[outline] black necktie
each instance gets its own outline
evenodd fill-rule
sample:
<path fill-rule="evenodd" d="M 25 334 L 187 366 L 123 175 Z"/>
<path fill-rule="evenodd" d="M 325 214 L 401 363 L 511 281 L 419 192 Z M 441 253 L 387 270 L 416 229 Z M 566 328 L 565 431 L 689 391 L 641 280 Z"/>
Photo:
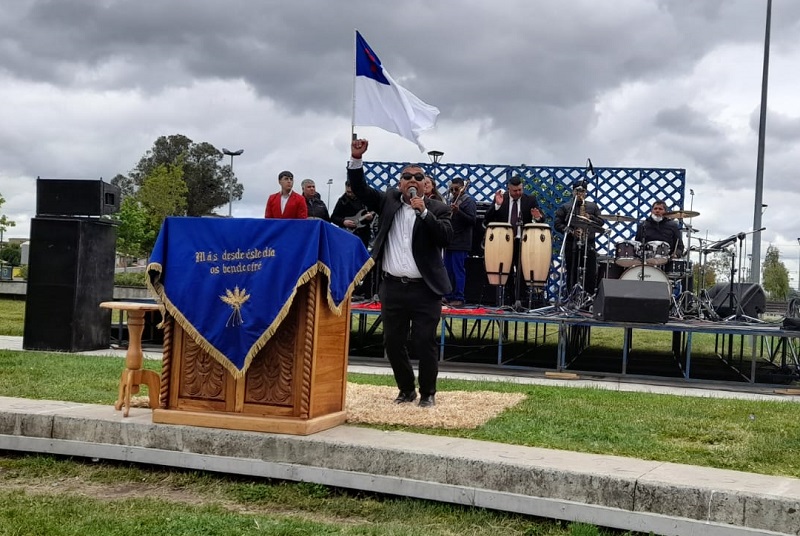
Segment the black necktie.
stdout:
<path fill-rule="evenodd" d="M 511 211 L 510 220 L 510 224 L 514 227 L 517 225 L 518 219 L 517 201 L 518 200 L 514 199 L 512 204 Z"/>

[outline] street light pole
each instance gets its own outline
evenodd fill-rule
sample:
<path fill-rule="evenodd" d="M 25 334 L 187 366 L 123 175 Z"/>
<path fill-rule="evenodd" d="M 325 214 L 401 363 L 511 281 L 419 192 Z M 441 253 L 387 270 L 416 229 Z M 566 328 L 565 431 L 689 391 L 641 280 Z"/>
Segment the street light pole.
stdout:
<path fill-rule="evenodd" d="M 225 148 L 222 149 L 223 154 L 231 156 L 231 162 L 230 166 L 231 170 L 231 175 L 230 182 L 228 187 L 229 205 L 229 210 L 228 217 L 231 217 L 232 213 L 232 197 L 233 181 L 234 177 L 233 172 L 233 157 L 243 154 L 243 149 L 235 151 L 230 151 Z"/>
<path fill-rule="evenodd" d="M 799 251 L 798 258 L 798 290 L 800 293 L 800 253 Z M 797 238 L 798 244 L 799 246 L 800 244 L 800 237 Z"/>
<path fill-rule="evenodd" d="M 436 150 L 432 150 L 427 153 L 435 167 L 434 178 L 437 183 L 439 179 L 439 164 L 444 154 L 442 151 Z M 434 182 L 434 189 L 438 189 L 438 185 Z"/>
<path fill-rule="evenodd" d="M 333 183 L 333 179 L 329 178 L 327 182 L 328 189 L 327 196 L 327 205 L 329 211 L 330 209 L 330 198 L 331 186 Z"/>

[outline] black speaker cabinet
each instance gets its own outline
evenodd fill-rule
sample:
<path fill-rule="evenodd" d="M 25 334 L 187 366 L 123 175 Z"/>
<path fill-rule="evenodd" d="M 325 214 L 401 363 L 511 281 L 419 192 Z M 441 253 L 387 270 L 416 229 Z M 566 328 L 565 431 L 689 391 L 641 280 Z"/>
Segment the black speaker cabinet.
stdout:
<path fill-rule="evenodd" d="M 736 303 L 740 304 L 744 315 L 756 318 L 766 310 L 766 295 L 763 289 L 760 285 L 753 283 L 734 283 L 731 287 L 731 283 L 718 283 L 708 290 L 708 294 L 712 301 L 713 308 L 719 316 L 724 318 L 736 314 Z M 733 307 L 731 307 L 730 292 L 733 292 Z"/>
<path fill-rule="evenodd" d="M 100 302 L 113 300 L 116 233 L 113 225 L 105 220 L 87 220 L 63 218 L 32 218 L 31 227 L 23 348 L 29 350 L 55 350 L 72 352 L 107 348 L 110 341 L 111 311 L 99 307 Z"/>
<path fill-rule="evenodd" d="M 593 305 L 593 314 L 596 319 L 607 321 L 648 323 L 664 323 L 668 322 L 671 297 L 667 286 L 662 282 L 630 280 L 601 279 Z"/>
<path fill-rule="evenodd" d="M 120 203 L 120 189 L 116 186 L 106 183 L 101 180 L 61 179 L 45 179 L 37 178 L 37 216 L 101 216 L 115 213 L 119 211 Z"/>

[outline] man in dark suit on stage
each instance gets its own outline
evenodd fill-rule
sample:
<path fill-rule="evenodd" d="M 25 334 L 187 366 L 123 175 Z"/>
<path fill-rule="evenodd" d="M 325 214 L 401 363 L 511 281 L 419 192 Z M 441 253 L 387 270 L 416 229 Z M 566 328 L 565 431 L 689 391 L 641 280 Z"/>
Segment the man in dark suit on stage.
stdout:
<path fill-rule="evenodd" d="M 513 304 L 515 300 L 515 281 L 519 258 L 521 233 L 523 225 L 535 222 L 540 223 L 544 222 L 545 218 L 534 195 L 524 194 L 521 177 L 513 176 L 508 180 L 507 187 L 508 191 L 498 190 L 495 194 L 494 202 L 487 211 L 484 217 L 485 224 L 494 223 L 509 223 L 514 229 L 514 244 L 512 265 L 513 269 L 506 283 L 506 296 L 508 301 Z M 521 301 L 523 296 L 518 296 Z"/>
<path fill-rule="evenodd" d="M 378 229 L 373 245 L 372 255 L 383 274 L 383 281 L 379 292 L 383 325 L 385 352 L 392 367 L 399 392 L 395 403 L 412 403 L 417 397 L 414 372 L 406 346 L 419 361 L 419 377 L 420 407 L 434 407 L 438 370 L 438 348 L 435 334 L 441 315 L 442 297 L 452 289 L 442 258 L 442 253 L 452 239 L 451 209 L 439 201 L 422 198 L 424 171 L 417 165 L 405 166 L 398 185 L 383 192 L 367 185 L 364 176 L 362 158 L 368 147 L 368 140 L 358 139 L 351 142 L 351 160 L 348 164 L 348 180 L 354 193 L 368 208 L 379 215 Z M 413 339 L 407 341 L 410 328 Z"/>
<path fill-rule="evenodd" d="M 601 232 L 604 222 L 597 204 L 586 199 L 588 184 L 584 181 L 576 181 L 572 187 L 572 198 L 560 206 L 556 211 L 554 226 L 556 231 L 563 234 L 565 243 L 564 249 L 567 289 L 569 293 L 577 283 L 583 284 L 583 290 L 589 294 L 594 294 L 595 290 L 597 273 L 595 241 L 597 232 Z M 567 228 L 573 206 L 573 200 L 575 213 L 572 219 L 572 228 Z M 580 268 L 584 268 L 584 278 L 580 279 Z M 584 223 L 578 220 L 575 216 L 580 216 Z M 584 224 L 590 222 L 589 226 Z"/>

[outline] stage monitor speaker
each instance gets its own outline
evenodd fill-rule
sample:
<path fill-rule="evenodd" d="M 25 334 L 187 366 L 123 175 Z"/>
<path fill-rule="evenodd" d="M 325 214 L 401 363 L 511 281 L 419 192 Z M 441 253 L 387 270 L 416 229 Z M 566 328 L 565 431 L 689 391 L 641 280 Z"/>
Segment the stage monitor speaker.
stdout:
<path fill-rule="evenodd" d="M 669 320 L 670 296 L 667 286 L 663 282 L 630 280 L 601 279 L 593 305 L 593 315 L 597 320 L 627 322 L 650 323 L 665 323 Z"/>
<path fill-rule="evenodd" d="M 712 306 L 719 316 L 723 318 L 731 316 L 736 314 L 736 307 L 737 301 L 741 305 L 743 314 L 755 318 L 766 310 L 766 295 L 763 289 L 760 285 L 753 283 L 734 283 L 731 287 L 731 283 L 718 283 L 708 290 L 708 294 L 712 301 Z M 731 307 L 730 294 L 731 290 L 733 293 L 733 308 Z"/>
<path fill-rule="evenodd" d="M 23 348 L 27 350 L 54 350 L 71 352 L 109 348 L 112 311 L 98 307 L 101 302 L 113 300 L 116 233 L 113 224 L 104 220 L 85 220 L 70 218 L 32 218 L 31 223 L 29 262 L 23 340 Z"/>
<path fill-rule="evenodd" d="M 118 212 L 120 207 L 120 191 L 119 187 L 106 183 L 101 180 L 61 179 L 45 179 L 37 178 L 37 201 L 36 216 L 102 216 Z"/>

